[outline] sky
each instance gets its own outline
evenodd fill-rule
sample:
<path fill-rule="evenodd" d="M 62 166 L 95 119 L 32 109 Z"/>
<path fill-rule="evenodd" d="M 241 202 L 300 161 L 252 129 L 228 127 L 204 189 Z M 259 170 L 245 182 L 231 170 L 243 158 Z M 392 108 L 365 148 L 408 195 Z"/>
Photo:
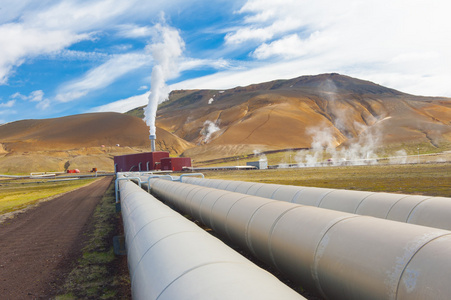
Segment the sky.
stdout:
<path fill-rule="evenodd" d="M 157 60 L 152 50 L 159 41 L 162 27 L 178 34 L 181 50 L 175 69 L 165 80 L 169 89 L 225 89 L 278 79 L 288 79 L 300 76 L 334 72 L 370 81 L 414 95 L 451 97 L 451 1 L 444 0 L 207 0 L 0 0 L 0 124 L 26 119 L 40 119 L 92 112 L 112 111 L 123 112 L 147 104 L 151 86 L 151 74 Z"/>

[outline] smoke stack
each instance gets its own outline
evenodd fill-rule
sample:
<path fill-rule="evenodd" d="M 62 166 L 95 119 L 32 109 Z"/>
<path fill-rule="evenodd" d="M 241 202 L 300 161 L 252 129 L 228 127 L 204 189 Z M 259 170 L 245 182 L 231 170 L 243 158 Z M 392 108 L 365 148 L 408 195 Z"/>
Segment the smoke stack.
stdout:
<path fill-rule="evenodd" d="M 151 142 L 151 152 L 155 152 L 155 145 L 156 135 L 152 135 L 152 133 L 149 137 L 149 138 Z"/>

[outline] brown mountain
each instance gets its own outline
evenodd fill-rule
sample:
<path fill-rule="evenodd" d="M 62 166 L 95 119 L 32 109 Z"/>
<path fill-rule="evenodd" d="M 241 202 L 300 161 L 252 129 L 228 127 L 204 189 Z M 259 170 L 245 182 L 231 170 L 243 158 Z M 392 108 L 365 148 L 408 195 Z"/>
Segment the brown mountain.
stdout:
<path fill-rule="evenodd" d="M 51 171 L 64 170 L 64 166 L 86 170 L 96 167 L 103 170 L 113 170 L 112 156 L 128 153 L 150 151 L 149 128 L 142 120 L 136 117 L 118 113 L 91 113 L 50 119 L 38 120 L 23 120 L 10 123 L 0 126 L 0 173 L 11 172 Z M 169 151 L 174 155 L 180 154 L 192 145 L 161 128 L 157 128 L 157 134 L 159 138 L 157 145 L 157 150 Z"/>
<path fill-rule="evenodd" d="M 357 145 L 379 149 L 394 150 L 409 147 L 416 149 L 421 145 L 423 151 L 451 150 L 451 98 L 414 96 L 370 82 L 337 74 L 324 74 L 315 76 L 304 76 L 289 80 L 279 80 L 226 90 L 188 90 L 172 91 L 169 100 L 160 105 L 157 117 L 157 149 L 170 150 L 173 155 L 185 154 L 198 160 L 230 156 L 259 151 L 293 148 L 305 148 L 325 146 L 341 149 Z M 31 170 L 59 170 L 65 166 L 84 168 L 93 167 L 112 170 L 112 156 L 120 154 L 149 151 L 148 128 L 142 120 L 142 108 L 138 108 L 126 114 L 108 113 L 85 114 L 45 120 L 23 120 L 0 126 L 0 172 L 27 172 Z"/>
<path fill-rule="evenodd" d="M 185 155 L 195 156 L 199 155 L 210 156 L 218 153 L 229 154 L 239 152 L 250 152 L 254 149 L 266 150 L 273 149 L 311 147 L 313 142 L 330 143 L 334 146 L 342 147 L 365 139 L 379 147 L 400 147 L 406 144 L 423 144 L 431 148 L 448 147 L 451 143 L 451 98 L 424 97 L 414 96 L 369 82 L 337 74 L 323 74 L 315 76 L 304 76 L 289 80 L 279 80 L 221 91 L 215 90 L 188 90 L 172 92 L 170 100 L 162 104 L 158 111 L 157 125 L 176 135 L 199 146 L 188 150 Z M 326 140 L 321 141 L 321 135 L 329 135 Z"/>

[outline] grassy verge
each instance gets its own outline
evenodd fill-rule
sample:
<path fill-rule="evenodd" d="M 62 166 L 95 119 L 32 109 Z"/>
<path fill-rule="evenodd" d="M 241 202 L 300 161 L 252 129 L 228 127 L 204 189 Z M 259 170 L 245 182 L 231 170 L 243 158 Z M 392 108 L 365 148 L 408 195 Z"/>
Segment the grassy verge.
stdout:
<path fill-rule="evenodd" d="M 119 216 L 116 212 L 115 207 L 115 202 L 114 183 L 112 183 L 94 212 L 92 224 L 92 229 L 86 245 L 83 249 L 82 257 L 78 261 L 76 266 L 71 272 L 68 277 L 60 295 L 56 297 L 57 300 L 78 299 L 131 299 L 130 292 L 130 282 L 126 264 L 126 256 L 115 256 L 113 249 L 113 236 L 119 234 L 118 232 L 122 227 Z"/>
<path fill-rule="evenodd" d="M 255 182 L 283 184 L 290 185 L 319 187 L 356 190 L 380 192 L 389 192 L 449 197 L 451 197 L 451 163 L 442 163 L 438 164 L 387 165 L 357 166 L 281 169 L 238 171 L 214 171 L 204 172 L 206 178 L 215 179 L 235 180 Z"/>
<path fill-rule="evenodd" d="M 95 179 L 82 179 L 80 180 L 53 182 L 42 180 L 38 182 L 36 180 L 32 181 L 28 180 L 4 180 L 0 181 L 0 214 L 2 214 L 22 209 L 43 199 L 64 193 L 76 189 L 92 182 Z"/>

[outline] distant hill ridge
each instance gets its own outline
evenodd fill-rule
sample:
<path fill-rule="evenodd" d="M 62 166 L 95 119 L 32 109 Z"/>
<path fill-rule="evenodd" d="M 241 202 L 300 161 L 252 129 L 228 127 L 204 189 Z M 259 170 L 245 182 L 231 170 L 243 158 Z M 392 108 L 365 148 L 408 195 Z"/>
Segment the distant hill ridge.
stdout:
<path fill-rule="evenodd" d="M 345 148 L 355 144 L 366 147 L 394 149 L 411 145 L 432 149 L 451 150 L 451 98 L 414 96 L 367 81 L 333 73 L 310 76 L 304 76 L 287 80 L 277 80 L 224 90 L 182 90 L 172 91 L 168 100 L 160 105 L 157 114 L 157 149 L 171 151 L 172 156 L 182 154 L 202 160 L 233 156 L 239 154 L 293 148 L 330 147 Z M 142 121 L 144 108 L 140 107 L 124 114 L 114 113 L 94 113 L 42 120 L 24 120 L 0 125 L 0 172 L 5 161 L 9 162 L 9 168 L 13 169 L 11 156 L 40 151 L 49 157 L 55 157 L 54 151 L 67 151 L 57 159 L 59 165 L 64 163 L 68 152 L 76 149 L 102 147 L 114 147 L 107 151 L 94 150 L 110 159 L 112 154 L 139 151 L 149 151 L 148 126 Z M 83 155 L 89 155 L 91 150 L 83 150 Z M 114 148 L 118 143 L 121 148 Z"/>
<path fill-rule="evenodd" d="M 439 147 L 450 143 L 451 102 L 449 98 L 414 96 L 367 81 L 333 73 L 313 76 L 303 76 L 288 80 L 278 80 L 225 90 L 187 90 L 173 91 L 168 100 L 160 105 L 157 115 L 157 125 L 190 142 L 200 146 L 187 151 L 188 155 L 210 155 L 207 153 L 237 151 L 237 144 L 246 151 L 252 148 L 264 150 L 311 147 L 316 138 L 312 131 L 329 131 L 333 146 L 345 145 L 354 142 L 364 133 L 368 136 L 371 130 L 378 145 L 382 147 L 394 144 L 427 144 L 431 147 Z M 134 110 L 139 116 L 140 108 Z"/>
<path fill-rule="evenodd" d="M 300 92 L 308 94 L 310 92 L 316 93 L 324 88 L 327 81 L 331 80 L 335 85 L 338 93 L 375 94 L 408 95 L 399 91 L 376 84 L 372 82 L 358 79 L 335 73 L 307 76 L 301 76 L 293 79 L 281 80 L 276 80 L 264 83 L 254 84 L 244 87 L 238 87 L 227 90 L 232 93 L 247 92 L 251 91 L 268 92 L 278 90 L 300 90 Z M 202 99 L 206 96 L 214 95 L 226 91 L 218 90 L 174 90 L 171 93 L 168 101 L 160 104 L 160 108 L 173 105 L 182 106 L 192 103 Z M 143 108 L 146 106 L 141 106 L 127 112 L 126 113 L 140 118 L 144 118 Z"/>

